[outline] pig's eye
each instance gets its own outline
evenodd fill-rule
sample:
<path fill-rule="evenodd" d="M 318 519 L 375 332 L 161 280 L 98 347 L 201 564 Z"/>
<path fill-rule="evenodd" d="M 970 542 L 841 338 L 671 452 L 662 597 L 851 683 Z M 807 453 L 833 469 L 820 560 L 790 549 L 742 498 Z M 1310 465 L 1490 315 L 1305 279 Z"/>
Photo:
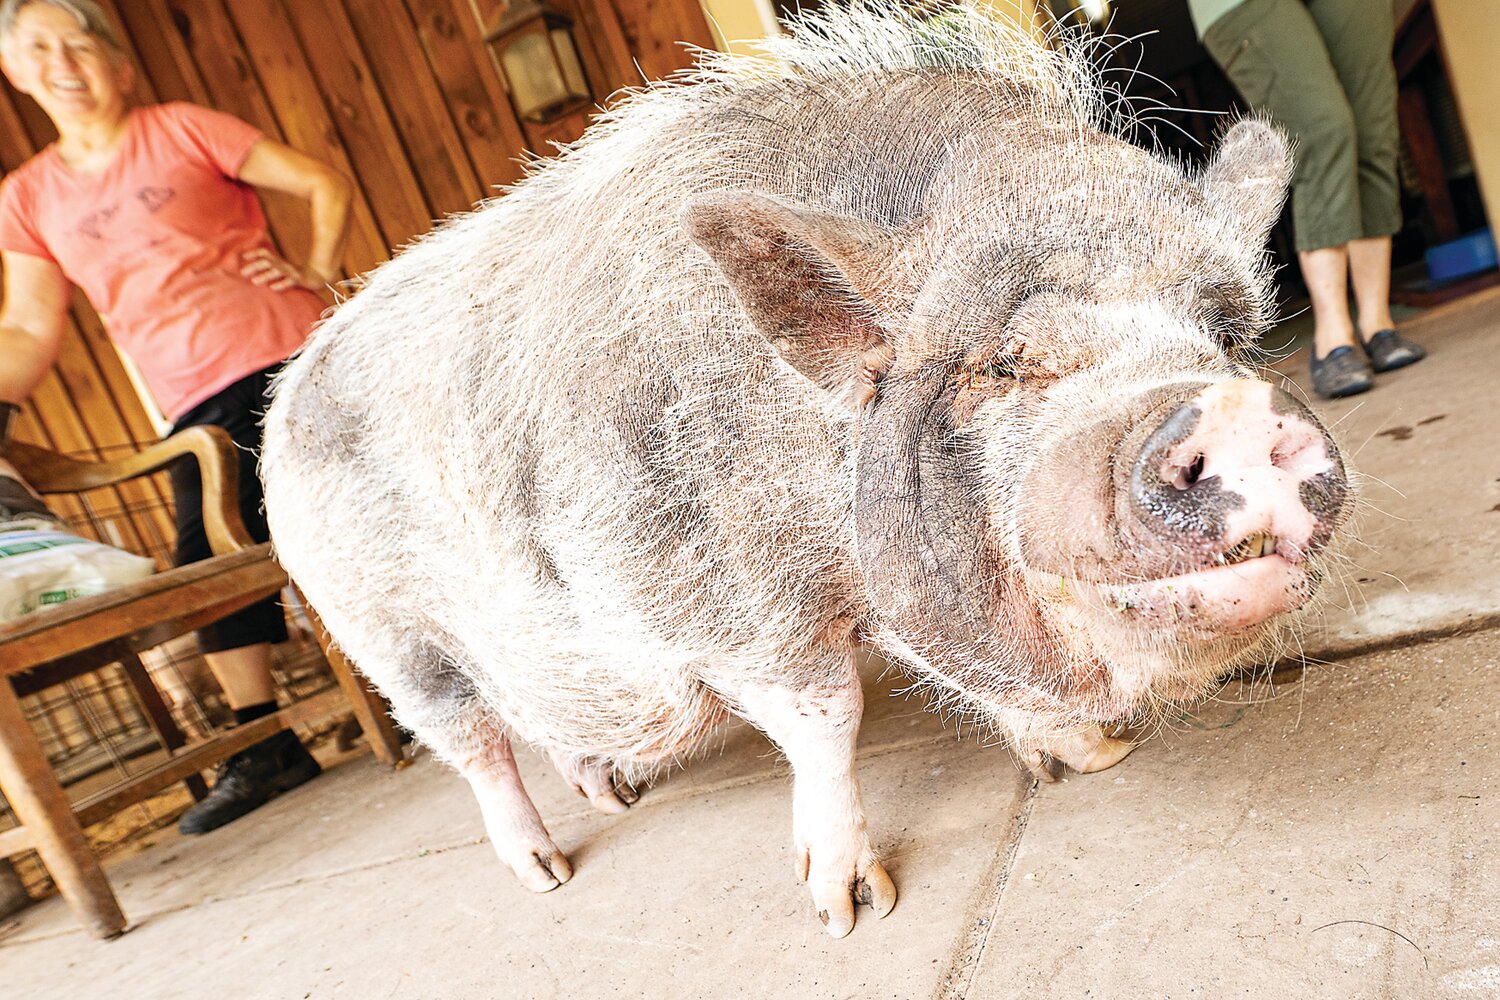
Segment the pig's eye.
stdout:
<path fill-rule="evenodd" d="M 1247 305 L 1242 294 L 1236 294 L 1233 289 L 1213 288 L 1208 290 L 1199 303 L 1201 321 L 1204 327 L 1217 338 L 1227 351 L 1234 353 L 1242 347 L 1245 339 L 1250 333 L 1246 315 Z"/>
<path fill-rule="evenodd" d="M 994 355 L 972 369 L 970 375 L 970 385 L 980 389 L 999 382 L 1022 382 L 1021 358 L 1019 354 L 1006 353 Z"/>

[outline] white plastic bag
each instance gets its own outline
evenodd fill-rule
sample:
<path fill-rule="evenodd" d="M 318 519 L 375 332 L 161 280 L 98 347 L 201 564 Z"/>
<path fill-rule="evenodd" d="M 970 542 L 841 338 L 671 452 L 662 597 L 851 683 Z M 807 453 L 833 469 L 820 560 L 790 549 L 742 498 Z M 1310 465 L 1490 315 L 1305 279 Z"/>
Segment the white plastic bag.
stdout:
<path fill-rule="evenodd" d="M 143 579 L 154 572 L 154 561 L 68 533 L 37 499 L 36 505 L 21 503 L 22 510 L 7 508 L 0 512 L 0 623 L 40 608 L 99 593 L 109 588 Z M 12 466 L 0 460 L 0 484 L 7 496 L 17 496 L 15 486 L 36 498 Z"/>

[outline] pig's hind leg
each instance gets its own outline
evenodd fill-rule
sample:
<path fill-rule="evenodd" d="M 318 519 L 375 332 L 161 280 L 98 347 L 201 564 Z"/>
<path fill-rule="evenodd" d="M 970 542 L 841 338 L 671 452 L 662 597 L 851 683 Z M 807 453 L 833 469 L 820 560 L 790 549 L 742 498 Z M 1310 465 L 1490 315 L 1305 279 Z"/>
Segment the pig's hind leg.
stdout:
<path fill-rule="evenodd" d="M 610 762 L 591 758 L 577 758 L 557 750 L 550 750 L 549 754 L 557 770 L 576 792 L 589 800 L 598 811 L 608 814 L 616 814 L 624 812 L 639 799 L 639 793 L 635 787 L 618 775 Z"/>
<path fill-rule="evenodd" d="M 526 887 L 537 892 L 547 892 L 572 878 L 571 865 L 552 839 L 524 787 L 503 722 L 484 701 L 474 683 L 453 661 L 424 641 L 397 641 L 383 645 L 369 641 L 345 649 L 388 699 L 397 718 L 424 745 L 460 772 L 470 785 L 480 807 L 487 834 L 496 853 Z"/>
<path fill-rule="evenodd" d="M 449 757 L 469 783 L 479 803 L 488 836 L 500 860 L 512 869 L 523 885 L 536 892 L 547 892 L 572 878 L 571 864 L 553 841 L 522 783 L 509 740 L 498 727 L 486 725 L 485 730 Z"/>
<path fill-rule="evenodd" d="M 886 915 L 895 906 L 897 890 L 870 846 L 859 784 L 855 772 L 855 748 L 863 707 L 862 688 L 846 648 L 833 655 L 843 661 L 835 669 L 822 668 L 780 678 L 723 677 L 709 682 L 743 717 L 762 730 L 786 756 L 793 770 L 794 843 L 798 876 L 809 885 L 818 918 L 834 937 L 844 937 L 854 926 L 854 901 L 871 906 L 878 918 Z"/>

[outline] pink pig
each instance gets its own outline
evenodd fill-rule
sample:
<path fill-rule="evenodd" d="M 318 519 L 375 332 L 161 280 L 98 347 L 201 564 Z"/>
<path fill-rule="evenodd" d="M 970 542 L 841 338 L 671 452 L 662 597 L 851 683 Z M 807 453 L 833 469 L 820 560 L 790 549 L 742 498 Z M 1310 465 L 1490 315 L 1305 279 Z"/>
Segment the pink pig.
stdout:
<path fill-rule="evenodd" d="M 567 881 L 572 871 L 520 783 L 509 740 L 545 747 L 569 781 L 610 813 L 636 800 L 629 782 L 692 751 L 730 713 L 761 728 L 793 765 L 795 864 L 829 933 L 847 934 L 858 901 L 886 915 L 896 891 L 872 849 L 853 760 L 863 702 L 853 654 L 873 644 L 936 694 L 1002 733 L 1038 774 L 1105 769 L 1131 750 L 1112 727 L 1204 695 L 1229 668 L 1264 657 L 1317 587 L 1321 563 L 1352 502 L 1348 477 L 1330 436 L 1307 408 L 1256 376 L 1241 353 L 1269 322 L 1264 236 L 1279 213 L 1290 162 L 1285 138 L 1259 120 L 1236 123 L 1198 176 L 1118 139 L 1087 65 L 964 7 L 929 23 L 893 7 L 866 5 L 809 16 L 763 60 L 713 57 L 693 80 L 652 88 L 624 100 L 572 148 L 497 200 L 445 225 L 374 272 L 287 370 L 267 419 L 263 473 L 277 552 L 342 647 L 390 700 L 401 721 L 471 782 L 497 855 L 537 892 Z"/>

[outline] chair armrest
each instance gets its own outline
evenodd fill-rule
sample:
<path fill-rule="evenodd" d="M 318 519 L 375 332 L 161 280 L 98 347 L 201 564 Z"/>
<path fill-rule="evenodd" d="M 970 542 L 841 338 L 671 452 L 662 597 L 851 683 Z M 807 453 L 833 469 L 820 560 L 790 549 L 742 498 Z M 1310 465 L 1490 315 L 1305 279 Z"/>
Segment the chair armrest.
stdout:
<path fill-rule="evenodd" d="M 156 472 L 182 456 L 193 455 L 198 463 L 202 484 L 204 529 L 212 551 L 218 556 L 256 545 L 244 526 L 238 505 L 239 460 L 229 433 L 216 426 L 196 426 L 183 430 L 128 456 L 114 460 L 84 461 L 12 440 L 0 456 L 11 462 L 33 489 L 42 494 L 74 493 L 112 485 Z"/>

